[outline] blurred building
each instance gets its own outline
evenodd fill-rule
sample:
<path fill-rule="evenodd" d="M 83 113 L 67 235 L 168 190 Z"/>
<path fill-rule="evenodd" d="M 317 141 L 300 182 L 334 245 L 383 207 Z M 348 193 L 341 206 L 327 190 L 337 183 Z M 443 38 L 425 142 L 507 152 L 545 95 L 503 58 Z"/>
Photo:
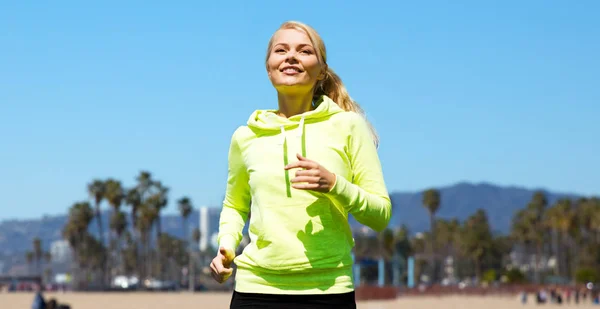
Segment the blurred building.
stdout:
<path fill-rule="evenodd" d="M 53 241 L 50 245 L 50 251 L 52 262 L 61 263 L 66 262 L 70 260 L 72 255 L 72 251 L 68 241 L 64 240 Z"/>
<path fill-rule="evenodd" d="M 208 207 L 203 206 L 199 208 L 199 226 L 200 236 L 199 245 L 200 251 L 204 252 L 208 248 L 210 236 L 210 224 L 209 211 Z"/>

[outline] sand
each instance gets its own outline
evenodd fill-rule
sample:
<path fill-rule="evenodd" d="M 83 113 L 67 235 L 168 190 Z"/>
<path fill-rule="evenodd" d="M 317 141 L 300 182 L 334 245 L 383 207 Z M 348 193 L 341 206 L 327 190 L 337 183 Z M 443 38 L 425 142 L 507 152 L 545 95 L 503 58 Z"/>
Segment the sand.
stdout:
<path fill-rule="evenodd" d="M 157 293 L 68 293 L 45 293 L 46 298 L 55 297 L 58 301 L 70 304 L 72 309 L 197 309 L 202 308 L 211 309 L 228 308 L 230 293 L 196 293 L 192 294 L 187 292 Z M 410 297 L 402 298 L 392 301 L 371 301 L 358 303 L 358 309 L 391 309 L 395 308 L 426 309 L 434 308 L 453 309 L 508 309 L 525 307 L 519 302 L 518 297 L 510 297 L 488 296 L 484 297 L 464 296 L 447 296 L 443 297 Z M 34 293 L 0 293 L 0 308 L 13 309 L 30 308 Z M 588 303 L 584 305 L 580 304 L 578 306 L 574 304 L 558 306 L 554 304 L 539 306 L 542 307 L 591 309 L 600 307 Z M 539 307 L 530 302 L 526 307 Z"/>

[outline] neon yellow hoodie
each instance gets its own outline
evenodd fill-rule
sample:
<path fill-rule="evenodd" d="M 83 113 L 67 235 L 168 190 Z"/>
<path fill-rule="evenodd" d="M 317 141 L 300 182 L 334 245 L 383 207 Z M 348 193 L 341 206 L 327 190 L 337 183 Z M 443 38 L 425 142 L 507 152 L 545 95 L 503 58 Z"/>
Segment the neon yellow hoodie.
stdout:
<path fill-rule="evenodd" d="M 221 213 L 218 240 L 220 246 L 234 250 L 240 243 L 245 222 L 249 218 L 249 243 L 241 254 L 234 259 L 237 269 L 235 277 L 235 289 L 239 292 L 283 294 L 313 294 L 350 292 L 354 289 L 351 252 L 354 242 L 348 220 L 348 214 L 352 214 L 359 222 L 377 231 L 383 230 L 388 224 L 391 214 L 391 204 L 384 180 L 380 163 L 370 130 L 361 115 L 343 110 L 327 96 L 323 96 L 315 103 L 316 109 L 288 118 L 280 117 L 272 110 L 257 110 L 250 117 L 246 126 L 239 127 L 233 134 L 229 151 L 229 166 L 226 192 Z M 317 162 L 336 175 L 336 182 L 330 193 L 293 189 L 289 180 L 295 176 L 295 170 L 285 171 L 284 166 L 297 160 L 297 153 Z"/>

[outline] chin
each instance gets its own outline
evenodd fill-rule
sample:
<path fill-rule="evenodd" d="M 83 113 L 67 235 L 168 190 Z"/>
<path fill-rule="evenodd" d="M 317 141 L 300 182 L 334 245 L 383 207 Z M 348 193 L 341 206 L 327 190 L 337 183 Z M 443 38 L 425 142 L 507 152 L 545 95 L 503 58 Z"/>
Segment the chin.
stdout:
<path fill-rule="evenodd" d="M 281 83 L 274 85 L 274 86 L 278 93 L 283 94 L 287 94 L 294 95 L 306 93 L 311 91 L 312 88 L 308 85 L 301 84 L 295 83 Z"/>
<path fill-rule="evenodd" d="M 288 86 L 292 86 L 305 87 L 310 86 L 310 81 L 305 79 L 293 77 L 289 77 L 287 78 L 282 78 L 276 82 L 280 85 Z"/>

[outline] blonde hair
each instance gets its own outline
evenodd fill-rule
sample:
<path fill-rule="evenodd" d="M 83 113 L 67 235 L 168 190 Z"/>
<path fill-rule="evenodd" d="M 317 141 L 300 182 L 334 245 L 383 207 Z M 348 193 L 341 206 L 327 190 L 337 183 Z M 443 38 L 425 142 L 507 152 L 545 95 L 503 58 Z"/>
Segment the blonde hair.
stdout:
<path fill-rule="evenodd" d="M 287 29 L 293 29 L 301 31 L 307 34 L 313 46 L 316 50 L 316 54 L 319 62 L 327 67 L 325 77 L 317 82 L 315 86 L 313 97 L 317 100 L 320 96 L 325 95 L 338 104 L 342 110 L 355 112 L 363 116 L 368 125 L 376 145 L 380 144 L 377 133 L 372 125 L 367 119 L 364 111 L 357 102 L 352 99 L 349 94 L 341 79 L 327 64 L 327 57 L 325 44 L 320 36 L 315 29 L 303 23 L 295 21 L 287 21 L 281 25 L 277 31 Z M 270 56 L 274 38 L 274 33 L 269 42 L 267 50 L 266 63 Z"/>

